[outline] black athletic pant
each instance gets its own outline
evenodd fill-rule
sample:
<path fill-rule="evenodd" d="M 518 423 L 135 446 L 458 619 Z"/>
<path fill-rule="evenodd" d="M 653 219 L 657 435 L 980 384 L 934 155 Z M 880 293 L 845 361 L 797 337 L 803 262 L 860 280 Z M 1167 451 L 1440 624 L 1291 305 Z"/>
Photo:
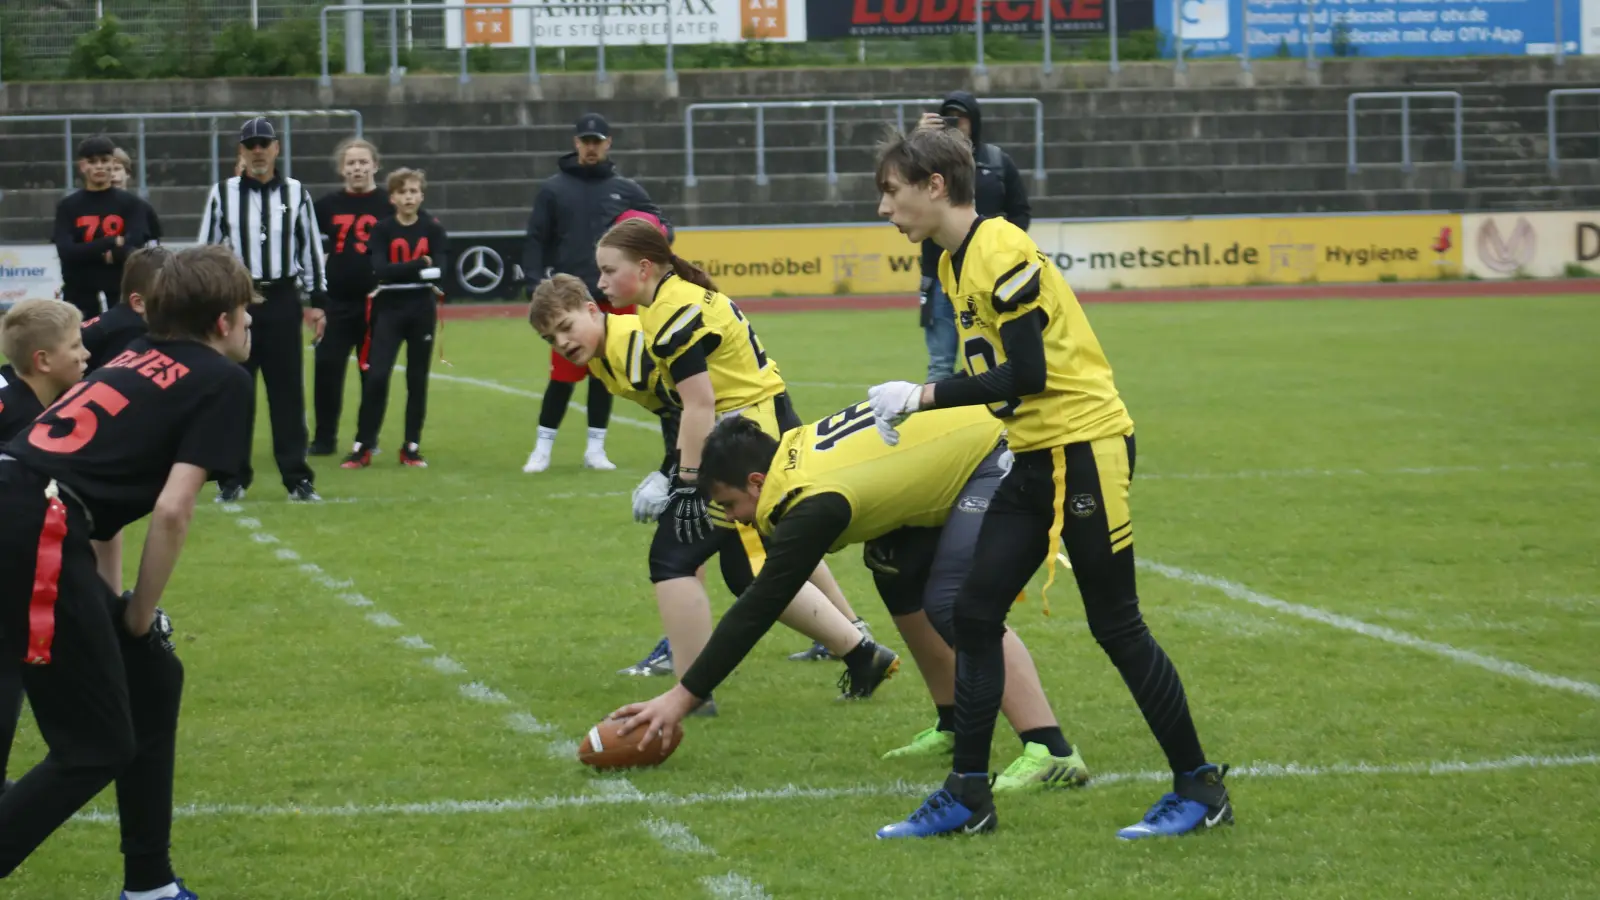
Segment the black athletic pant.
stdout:
<path fill-rule="evenodd" d="M 367 333 L 365 293 L 354 295 L 331 293 L 326 309 L 327 322 L 323 338 L 314 348 L 314 443 L 337 444 L 347 374 L 352 353 L 359 350 Z"/>
<path fill-rule="evenodd" d="M 125 867 L 125 889 L 150 890 L 171 883 L 170 844 L 175 746 L 183 679 L 183 667 L 171 650 L 128 635 L 122 623 L 123 604 L 97 572 L 86 518 L 74 503 L 68 502 L 67 532 L 62 542 L 48 663 L 19 665 L 31 708 L 48 750 L 47 757 L 0 797 L 0 878 L 9 875 L 48 837 L 115 779 Z M 13 461 L 0 461 L 0 651 L 9 664 L 18 665 L 30 642 L 30 607 L 33 603 L 35 568 L 46 504 L 43 479 Z"/>
<path fill-rule="evenodd" d="M 307 461 L 307 435 L 304 389 L 302 316 L 298 284 L 288 279 L 275 282 L 257 284 L 265 302 L 251 305 L 248 310 L 253 320 L 251 355 L 245 365 L 254 380 L 258 372 L 265 385 L 272 436 L 273 454 L 285 488 L 292 489 L 302 481 L 314 481 L 314 474 Z M 254 472 L 248 452 L 234 484 L 248 488 L 253 482 Z M 255 421 L 256 391 L 252 388 L 249 420 L 252 439 Z"/>
<path fill-rule="evenodd" d="M 1003 634 L 1006 614 L 1035 571 L 1055 553 L 1051 534 L 1058 527 L 1077 581 L 1090 631 L 1119 671 L 1176 773 L 1193 771 L 1205 763 L 1178 672 L 1145 625 L 1138 605 L 1128 493 L 1136 453 L 1132 435 L 1015 454 L 1012 468 L 993 497 L 979 530 L 972 568 L 955 602 L 954 632 L 957 655 L 954 770 L 961 773 L 987 772 L 992 735 L 1004 688 Z"/>
<path fill-rule="evenodd" d="M 404 443 L 420 443 L 426 412 L 429 374 L 437 316 L 436 307 L 431 290 L 404 296 L 380 295 L 373 301 L 370 328 L 371 345 L 367 357 L 368 368 L 364 374 L 356 441 L 369 448 L 376 444 L 388 403 L 390 383 L 402 341 L 406 346 L 406 377 L 407 395 Z"/>
<path fill-rule="evenodd" d="M 63 287 L 62 299 L 78 308 L 84 320 L 87 321 L 100 315 L 104 312 L 100 291 L 90 288 L 77 287 L 71 288 Z M 117 296 L 109 296 L 105 298 L 105 306 L 113 305 L 119 301 Z"/>
<path fill-rule="evenodd" d="M 575 390 L 575 383 L 559 381 L 552 378 L 547 385 L 541 405 L 539 426 L 554 429 L 559 428 Z M 591 375 L 588 379 L 587 411 L 589 428 L 607 429 L 612 408 L 613 397 L 603 383 Z"/>
<path fill-rule="evenodd" d="M 0 782 L 8 777 L 9 755 L 15 739 L 23 704 L 23 690 L 19 665 L 10 654 L 0 655 Z"/>

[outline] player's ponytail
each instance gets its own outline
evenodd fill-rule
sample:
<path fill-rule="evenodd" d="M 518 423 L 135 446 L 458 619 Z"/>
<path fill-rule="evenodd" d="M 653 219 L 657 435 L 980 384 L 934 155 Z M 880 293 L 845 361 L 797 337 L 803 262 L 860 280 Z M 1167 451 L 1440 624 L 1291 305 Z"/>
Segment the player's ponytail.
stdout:
<path fill-rule="evenodd" d="M 718 291 L 716 285 L 705 271 L 692 263 L 674 254 L 664 231 L 652 217 L 637 215 L 622 218 L 599 239 L 598 246 L 615 248 L 634 261 L 649 260 L 662 270 L 670 269 L 682 279 L 707 290 Z"/>
<path fill-rule="evenodd" d="M 702 449 L 699 478 L 701 485 L 716 483 L 743 490 L 751 473 L 768 473 L 778 449 L 778 441 L 765 432 L 755 420 L 736 415 L 724 419 L 716 425 L 706 439 Z"/>
<path fill-rule="evenodd" d="M 704 270 L 690 262 L 674 254 L 670 259 L 670 263 L 677 276 L 690 283 L 700 287 L 715 292 L 719 290 L 709 275 Z"/>

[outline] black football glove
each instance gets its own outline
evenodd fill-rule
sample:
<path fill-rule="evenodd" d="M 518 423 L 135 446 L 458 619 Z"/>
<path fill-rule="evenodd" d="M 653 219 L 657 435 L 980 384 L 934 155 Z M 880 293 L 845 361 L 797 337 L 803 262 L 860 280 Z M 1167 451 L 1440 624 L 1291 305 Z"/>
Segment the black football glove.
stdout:
<path fill-rule="evenodd" d="M 712 525 L 709 519 L 707 502 L 697 485 L 688 484 L 674 477 L 666 508 L 662 514 L 662 518 L 670 518 L 674 526 L 674 535 L 680 543 L 691 544 L 708 539 Z"/>
<path fill-rule="evenodd" d="M 117 623 L 125 638 L 131 642 L 146 644 L 152 648 L 175 652 L 175 646 L 171 640 L 174 630 L 169 616 L 159 606 L 155 608 L 151 627 L 144 636 L 136 636 L 127 632 L 123 612 L 132 601 L 133 592 L 129 590 L 122 594 L 122 608 L 118 614 Z"/>

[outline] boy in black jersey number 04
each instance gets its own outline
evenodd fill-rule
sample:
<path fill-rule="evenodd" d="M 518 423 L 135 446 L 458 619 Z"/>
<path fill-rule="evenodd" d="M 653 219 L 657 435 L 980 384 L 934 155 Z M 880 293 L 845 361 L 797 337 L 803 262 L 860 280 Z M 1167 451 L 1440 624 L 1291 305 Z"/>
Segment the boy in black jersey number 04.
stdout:
<path fill-rule="evenodd" d="M 906 820 L 879 830 L 880 839 L 992 831 L 996 820 L 988 773 L 990 742 L 1006 681 L 1002 645 L 1006 614 L 1042 562 L 1049 565 L 1048 589 L 1053 578 L 1056 542 L 1064 541 L 1094 637 L 1122 675 L 1175 773 L 1173 789 L 1150 808 L 1142 820 L 1117 832 L 1122 839 L 1181 834 L 1233 821 L 1224 779 L 1226 768 L 1206 762 L 1177 670 L 1141 620 L 1136 589 L 1128 490 L 1134 464 L 1133 424 L 1114 385 L 1109 364 L 1073 293 L 1052 262 L 1022 230 L 1002 219 L 982 218 L 974 210 L 975 166 L 969 141 L 955 130 L 919 130 L 908 136 L 897 134 L 880 146 L 876 176 L 881 195 L 879 212 L 914 243 L 930 238 L 943 248 L 938 277 L 954 308 L 965 375 L 929 385 L 890 381 L 868 392 L 879 431 L 886 443 L 898 442 L 897 425 L 919 410 L 984 405 L 1005 424 L 1015 463 L 993 496 L 977 537 L 972 566 L 955 601 L 956 684 L 954 766 L 945 784 Z"/>
<path fill-rule="evenodd" d="M 124 900 L 194 897 L 173 874 L 169 855 L 175 746 L 183 673 L 170 641 L 171 626 L 157 605 L 172 577 L 201 487 L 218 474 L 228 475 L 245 458 L 251 377 L 239 364 L 249 356 L 252 287 L 248 273 L 226 247 L 206 246 L 178 252 L 162 269 L 147 307 L 149 333 L 54 402 L 33 424 L 0 449 L 0 647 L 8 659 L 22 662 L 22 680 L 49 754 L 0 798 L 0 877 L 8 876 L 51 834 L 106 786 L 115 780 L 124 864 Z M 134 590 L 118 598 L 98 573 L 91 539 L 104 540 L 146 515 L 151 518 Z"/>

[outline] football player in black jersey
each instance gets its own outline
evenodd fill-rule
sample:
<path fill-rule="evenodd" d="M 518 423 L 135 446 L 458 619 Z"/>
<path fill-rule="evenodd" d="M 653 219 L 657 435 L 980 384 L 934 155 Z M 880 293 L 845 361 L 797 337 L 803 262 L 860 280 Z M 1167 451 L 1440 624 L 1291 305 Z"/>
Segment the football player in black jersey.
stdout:
<path fill-rule="evenodd" d="M 374 179 L 381 161 L 376 146 L 362 138 L 350 138 L 341 142 L 334 151 L 335 166 L 344 186 L 319 198 L 314 204 L 319 230 L 324 238 L 328 290 L 327 327 L 314 352 L 314 432 L 308 453 L 313 456 L 326 456 L 335 453 L 348 364 L 353 351 L 360 349 L 368 334 L 367 297 L 378 284 L 369 256 L 369 243 L 374 226 L 395 214 L 388 191 L 378 189 Z"/>
<path fill-rule="evenodd" d="M 124 898 L 195 898 L 174 875 L 169 856 L 175 741 L 184 672 L 170 640 L 171 625 L 158 606 L 175 569 L 202 485 L 240 465 L 248 450 L 247 425 L 251 379 L 240 363 L 249 357 L 252 286 L 247 271 L 225 246 L 203 246 L 177 252 L 163 269 L 147 306 L 150 333 L 62 396 L 0 451 L 0 650 L 23 663 L 21 676 L 49 754 L 0 798 L 0 878 L 10 875 L 51 833 L 115 780 L 124 867 Z M 107 538 L 148 515 L 148 530 L 134 590 L 119 598 L 100 577 L 90 540 Z"/>
<path fill-rule="evenodd" d="M 47 405 L 83 378 L 86 353 L 80 338 L 81 315 L 73 305 L 53 300 L 24 300 L 0 318 L 0 355 L 12 362 L 0 366 L 0 445 L 37 419 Z M 7 785 L 4 776 L 21 709 L 22 693 L 21 675 L 15 659 L 0 656 L 0 793 Z"/>

